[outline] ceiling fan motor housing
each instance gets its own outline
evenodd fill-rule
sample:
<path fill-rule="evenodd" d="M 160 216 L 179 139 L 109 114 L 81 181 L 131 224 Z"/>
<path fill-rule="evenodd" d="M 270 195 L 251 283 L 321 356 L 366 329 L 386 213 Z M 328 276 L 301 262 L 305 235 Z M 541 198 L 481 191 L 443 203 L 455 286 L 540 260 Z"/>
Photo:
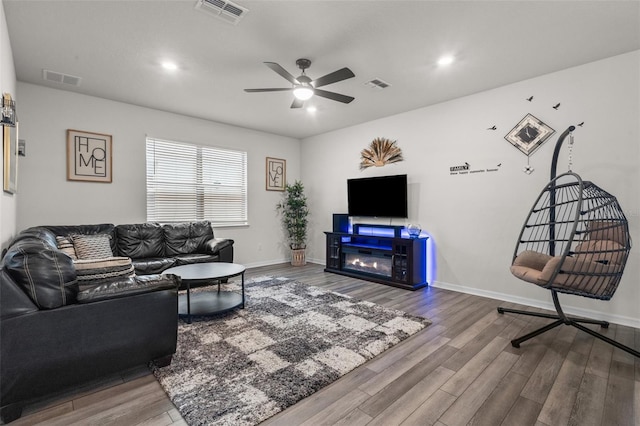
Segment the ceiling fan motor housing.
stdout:
<path fill-rule="evenodd" d="M 304 73 L 304 70 L 310 67 L 311 63 L 311 61 L 307 59 L 303 58 L 296 60 L 296 64 Z"/>
<path fill-rule="evenodd" d="M 295 79 L 303 85 L 309 86 L 313 86 L 310 84 L 312 80 L 305 74 L 303 74 Z"/>

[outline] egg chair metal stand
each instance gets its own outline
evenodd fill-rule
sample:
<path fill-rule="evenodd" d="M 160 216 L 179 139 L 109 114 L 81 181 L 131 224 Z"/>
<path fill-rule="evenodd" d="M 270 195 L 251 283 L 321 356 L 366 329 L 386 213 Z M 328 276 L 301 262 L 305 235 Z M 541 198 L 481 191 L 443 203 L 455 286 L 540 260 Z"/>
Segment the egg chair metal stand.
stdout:
<path fill-rule="evenodd" d="M 605 321 L 572 317 L 565 314 L 560 304 L 558 293 L 564 293 L 602 300 L 609 300 L 615 292 L 621 279 L 631 248 L 631 241 L 627 220 L 616 198 L 590 181 L 583 181 L 579 175 L 570 171 L 556 177 L 557 160 L 564 139 L 574 130 L 575 126 L 571 126 L 558 138 L 553 155 L 550 181 L 541 192 L 533 206 L 521 230 L 513 256 L 511 271 L 517 278 L 550 290 L 556 313 L 550 314 L 497 307 L 499 314 L 510 313 L 553 319 L 551 323 L 511 341 L 513 347 L 519 348 L 521 343 L 564 324 L 575 327 L 628 353 L 640 358 L 640 352 L 591 329 L 582 324 L 594 324 L 608 329 L 609 323 Z"/>

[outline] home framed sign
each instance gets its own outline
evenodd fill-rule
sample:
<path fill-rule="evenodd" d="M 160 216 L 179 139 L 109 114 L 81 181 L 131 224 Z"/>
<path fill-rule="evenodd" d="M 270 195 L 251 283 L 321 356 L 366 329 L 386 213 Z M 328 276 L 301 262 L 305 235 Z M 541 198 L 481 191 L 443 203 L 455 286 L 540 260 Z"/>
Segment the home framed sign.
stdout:
<path fill-rule="evenodd" d="M 266 190 L 271 191 L 284 191 L 286 182 L 286 160 L 283 159 L 267 157 L 266 160 Z"/>
<path fill-rule="evenodd" d="M 68 129 L 67 132 L 67 180 L 72 181 L 78 181 L 112 183 L 112 135 Z"/>

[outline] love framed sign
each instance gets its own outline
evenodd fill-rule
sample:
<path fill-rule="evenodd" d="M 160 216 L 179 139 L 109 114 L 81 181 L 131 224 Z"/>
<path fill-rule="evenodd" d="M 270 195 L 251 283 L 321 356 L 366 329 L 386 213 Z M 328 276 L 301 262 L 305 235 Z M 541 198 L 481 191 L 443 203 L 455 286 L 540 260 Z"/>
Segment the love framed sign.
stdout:
<path fill-rule="evenodd" d="M 286 182 L 286 160 L 282 159 L 267 157 L 266 160 L 266 190 L 273 191 L 284 191 Z"/>

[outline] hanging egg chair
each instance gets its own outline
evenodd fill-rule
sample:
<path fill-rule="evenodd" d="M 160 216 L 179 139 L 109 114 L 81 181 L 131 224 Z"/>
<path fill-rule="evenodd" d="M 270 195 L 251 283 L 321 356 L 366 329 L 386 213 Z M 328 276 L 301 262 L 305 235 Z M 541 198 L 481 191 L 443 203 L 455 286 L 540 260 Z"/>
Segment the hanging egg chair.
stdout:
<path fill-rule="evenodd" d="M 530 211 L 520 233 L 513 256 L 511 271 L 517 278 L 550 290 L 557 314 L 548 314 L 510 309 L 499 307 L 497 311 L 554 319 L 555 321 L 539 329 L 511 341 L 513 347 L 519 348 L 521 343 L 563 324 L 573 326 L 638 357 L 639 352 L 593 330 L 581 324 L 595 324 L 607 329 L 609 323 L 604 321 L 576 318 L 565 315 L 559 303 L 558 292 L 608 301 L 614 295 L 622 276 L 631 248 L 631 241 L 627 220 L 616 198 L 592 182 L 585 181 L 577 174 L 570 171 L 556 177 L 557 158 L 563 141 L 576 127 L 571 126 L 559 137 L 553 156 L 550 181 L 541 192 Z"/>

